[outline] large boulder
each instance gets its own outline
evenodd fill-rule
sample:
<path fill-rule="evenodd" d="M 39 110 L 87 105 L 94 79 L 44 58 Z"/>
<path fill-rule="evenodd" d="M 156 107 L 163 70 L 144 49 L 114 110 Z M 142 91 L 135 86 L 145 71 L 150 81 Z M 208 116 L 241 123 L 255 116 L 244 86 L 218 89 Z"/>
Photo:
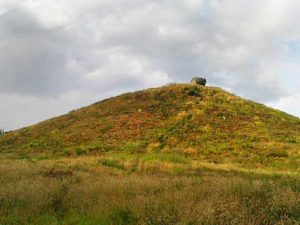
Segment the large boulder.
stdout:
<path fill-rule="evenodd" d="M 204 86 L 206 85 L 206 79 L 205 78 L 195 77 L 191 80 L 192 85 L 193 84 L 205 85 Z"/>

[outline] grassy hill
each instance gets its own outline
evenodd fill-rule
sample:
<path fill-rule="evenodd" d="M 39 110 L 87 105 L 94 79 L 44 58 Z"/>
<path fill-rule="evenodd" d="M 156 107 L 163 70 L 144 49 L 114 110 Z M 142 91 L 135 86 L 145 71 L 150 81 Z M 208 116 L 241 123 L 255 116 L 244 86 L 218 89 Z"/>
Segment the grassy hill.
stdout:
<path fill-rule="evenodd" d="M 178 84 L 158 88 L 129 93 L 102 101 L 89 106 L 26 128 L 4 134 L 0 138 L 0 225 L 20 224 L 69 225 L 199 225 L 222 225 L 300 224 L 300 120 L 287 114 L 233 95 L 219 88 L 185 84 Z"/>
<path fill-rule="evenodd" d="M 45 121 L 36 125 L 8 133 L 0 138 L 0 152 L 21 156 L 27 155 L 62 156 L 92 154 L 99 154 L 107 152 L 144 153 L 171 153 L 198 158 L 207 158 L 218 161 L 227 159 L 245 163 L 255 163 L 267 164 L 285 158 L 292 159 L 290 166 L 298 167 L 300 158 L 300 119 L 257 103 L 240 98 L 216 87 L 207 87 L 190 84 L 176 84 L 163 87 L 149 89 L 117 96 L 71 112 L 65 115 Z"/>

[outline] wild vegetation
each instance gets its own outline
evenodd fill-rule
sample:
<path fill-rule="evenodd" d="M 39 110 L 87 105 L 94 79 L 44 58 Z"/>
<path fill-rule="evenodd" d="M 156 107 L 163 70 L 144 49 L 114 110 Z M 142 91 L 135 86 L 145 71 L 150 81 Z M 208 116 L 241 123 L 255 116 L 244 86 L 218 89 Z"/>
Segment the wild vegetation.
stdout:
<path fill-rule="evenodd" d="M 291 174 L 281 174 L 265 173 L 259 170 L 255 171 L 241 171 L 215 166 L 196 165 L 189 159 L 155 155 L 142 158 L 135 164 L 124 156 L 102 157 L 98 156 L 60 159 L 60 160 L 2 160 L 0 166 L 0 224 L 19 224 L 68 225 L 72 224 L 97 225 L 121 225 L 137 225 L 206 224 L 238 224 L 267 224 L 300 224 L 300 178 Z"/>
<path fill-rule="evenodd" d="M 144 225 L 244 224 L 300 224 L 300 119 L 274 109 L 240 98 L 218 88 L 187 84 L 175 84 L 169 86 L 130 93 L 108 99 L 33 126 L 5 133 L 0 138 L 0 225 L 19 224 L 68 225 L 72 224 L 91 225 Z"/>
<path fill-rule="evenodd" d="M 14 158 L 36 156 L 45 157 L 55 157 L 85 155 L 97 155 L 109 152 L 119 152 L 147 154 L 150 152 L 161 153 L 179 154 L 205 160 L 239 164 L 251 168 L 254 164 L 259 167 L 269 167 L 276 166 L 279 160 L 283 168 L 299 169 L 300 133 L 300 119 L 274 109 L 240 98 L 218 88 L 187 84 L 175 84 L 173 85 L 130 93 L 102 101 L 81 109 L 73 111 L 63 116 L 51 119 L 36 125 L 6 134 L 0 138 L 0 152 Z"/>

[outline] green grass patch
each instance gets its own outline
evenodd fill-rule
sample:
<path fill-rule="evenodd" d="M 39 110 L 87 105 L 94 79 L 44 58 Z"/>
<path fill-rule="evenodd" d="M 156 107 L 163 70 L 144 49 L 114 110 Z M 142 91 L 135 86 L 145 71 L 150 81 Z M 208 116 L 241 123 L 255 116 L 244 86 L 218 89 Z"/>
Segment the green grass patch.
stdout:
<path fill-rule="evenodd" d="M 133 212 L 130 209 L 126 208 L 114 208 L 112 212 L 109 217 L 111 223 L 109 224 L 120 225 L 134 225 L 137 223 L 137 219 Z"/>
<path fill-rule="evenodd" d="M 286 150 L 282 149 L 274 149 L 269 151 L 268 150 L 267 155 L 268 157 L 272 157 L 283 158 L 288 158 L 289 156 L 288 152 Z"/>
<path fill-rule="evenodd" d="M 100 164 L 107 167 L 110 167 L 118 169 L 124 169 L 123 165 L 117 161 L 116 160 L 108 159 L 102 159 L 104 160 L 100 160 Z"/>
<path fill-rule="evenodd" d="M 127 141 L 129 142 L 125 142 L 121 147 L 121 150 L 131 153 L 136 153 L 140 151 L 143 146 L 143 144 L 141 142 L 137 141 Z"/>
<path fill-rule="evenodd" d="M 157 153 L 149 153 L 151 154 L 147 154 L 141 157 L 141 160 L 146 162 L 149 161 L 156 161 L 167 162 L 183 164 L 187 164 L 191 161 L 189 159 L 183 156 L 177 154 Z"/>

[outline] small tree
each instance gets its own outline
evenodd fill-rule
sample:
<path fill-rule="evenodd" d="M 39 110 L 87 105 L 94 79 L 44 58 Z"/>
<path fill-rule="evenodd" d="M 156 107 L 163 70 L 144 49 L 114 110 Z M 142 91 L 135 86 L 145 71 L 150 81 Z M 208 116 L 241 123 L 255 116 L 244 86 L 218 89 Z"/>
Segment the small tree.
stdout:
<path fill-rule="evenodd" d="M 4 135 L 5 132 L 4 129 L 0 129 L 0 136 Z"/>

